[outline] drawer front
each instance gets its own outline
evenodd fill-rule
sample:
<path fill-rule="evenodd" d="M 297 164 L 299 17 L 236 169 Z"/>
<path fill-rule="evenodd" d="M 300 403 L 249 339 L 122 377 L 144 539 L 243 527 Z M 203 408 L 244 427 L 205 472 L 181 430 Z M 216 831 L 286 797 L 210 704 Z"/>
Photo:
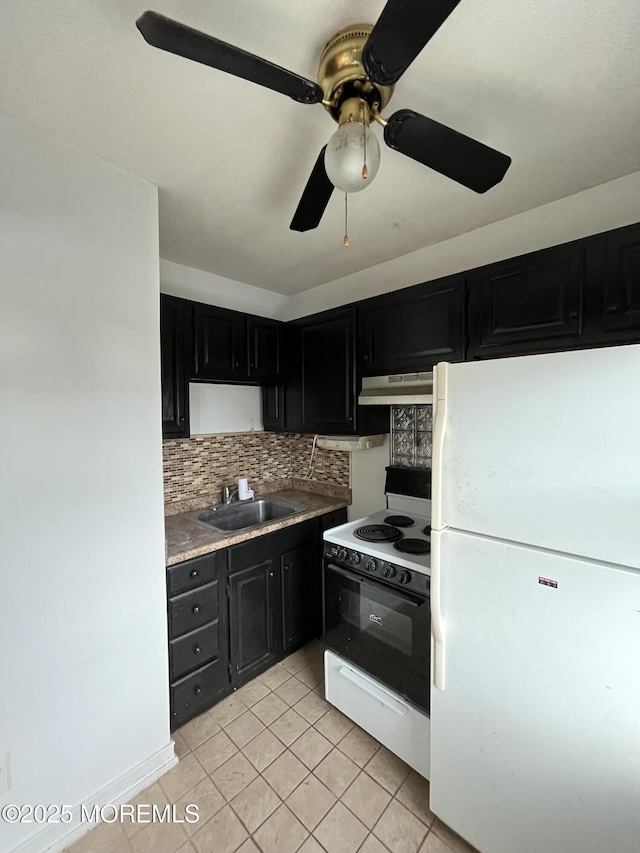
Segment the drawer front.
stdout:
<path fill-rule="evenodd" d="M 173 598 L 169 600 L 170 619 L 169 630 L 171 639 L 196 629 L 205 624 L 218 618 L 219 612 L 219 582 L 215 581 Z"/>
<path fill-rule="evenodd" d="M 178 679 L 187 673 L 213 660 L 217 660 L 219 656 L 219 644 L 220 624 L 217 620 L 170 642 L 170 653 L 171 681 Z"/>
<path fill-rule="evenodd" d="M 322 531 L 323 532 L 337 526 L 347 522 L 347 508 L 340 509 L 330 512 L 321 517 Z"/>
<path fill-rule="evenodd" d="M 218 578 L 221 573 L 226 557 L 226 550 L 220 550 L 168 568 L 168 595 L 172 596 Z"/>
<path fill-rule="evenodd" d="M 220 695 L 230 690 L 228 671 L 221 666 L 219 662 L 212 662 L 171 685 L 170 692 L 171 720 L 171 729 L 173 730 L 197 714 L 211 707 Z"/>

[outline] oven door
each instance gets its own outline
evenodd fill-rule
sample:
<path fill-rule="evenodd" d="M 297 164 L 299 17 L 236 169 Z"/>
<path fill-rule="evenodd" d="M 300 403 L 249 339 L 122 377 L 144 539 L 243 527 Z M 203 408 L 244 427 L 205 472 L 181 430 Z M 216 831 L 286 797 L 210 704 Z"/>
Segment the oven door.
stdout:
<path fill-rule="evenodd" d="M 348 661 L 356 665 L 423 710 L 429 712 L 430 674 L 429 662 L 430 646 L 430 600 L 414 593 L 389 586 L 382 581 L 341 568 L 329 562 L 324 563 L 324 639 L 326 646 Z"/>

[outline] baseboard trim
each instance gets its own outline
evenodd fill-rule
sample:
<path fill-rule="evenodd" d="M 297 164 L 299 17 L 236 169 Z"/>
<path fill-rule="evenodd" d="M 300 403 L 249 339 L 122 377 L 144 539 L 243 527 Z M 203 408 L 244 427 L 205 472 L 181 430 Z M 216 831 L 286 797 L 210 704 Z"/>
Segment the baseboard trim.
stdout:
<path fill-rule="evenodd" d="M 173 740 L 146 759 L 102 788 L 84 799 L 84 806 L 90 806 L 94 804 L 119 806 L 128 802 L 142 790 L 149 786 L 170 769 L 178 763 L 174 750 Z M 73 820 L 68 824 L 59 823 L 45 825 L 42 829 L 9 850 L 8 853 L 59 853 L 79 839 L 93 828 L 94 824 L 80 822 L 81 803 L 72 808 Z"/>

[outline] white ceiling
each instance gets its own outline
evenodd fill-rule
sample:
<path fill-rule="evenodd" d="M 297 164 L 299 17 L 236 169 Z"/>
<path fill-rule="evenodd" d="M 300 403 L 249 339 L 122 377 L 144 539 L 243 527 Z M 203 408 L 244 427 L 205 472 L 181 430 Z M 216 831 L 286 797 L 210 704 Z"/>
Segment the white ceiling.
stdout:
<path fill-rule="evenodd" d="M 321 106 L 304 106 L 270 91 L 148 46 L 135 28 L 136 17 L 149 7 L 313 79 L 324 42 L 349 22 L 376 22 L 384 0 L 77 0 L 3 0 L 0 39 L 0 110 L 156 183 L 160 189 L 160 244 L 162 257 L 280 293 L 296 293 L 640 169 L 640 8 L 637 0 L 463 0 L 398 84 L 387 113 L 408 106 L 511 155 L 513 164 L 502 184 L 480 196 L 383 146 L 381 132 L 382 162 L 375 183 L 350 199 L 350 249 L 343 249 L 343 199 L 336 191 L 318 229 L 300 235 L 288 227 L 314 161 L 336 126 Z"/>

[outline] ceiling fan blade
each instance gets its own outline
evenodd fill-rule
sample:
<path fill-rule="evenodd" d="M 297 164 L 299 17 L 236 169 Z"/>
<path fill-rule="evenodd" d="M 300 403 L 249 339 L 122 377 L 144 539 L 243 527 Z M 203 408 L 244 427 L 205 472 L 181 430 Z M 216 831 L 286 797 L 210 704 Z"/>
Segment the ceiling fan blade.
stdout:
<path fill-rule="evenodd" d="M 136 21 L 136 25 L 146 41 L 153 46 L 245 79 L 286 95 L 301 103 L 314 104 L 322 101 L 323 93 L 319 85 L 270 62 L 173 20 L 153 11 L 147 11 Z"/>
<path fill-rule="evenodd" d="M 391 85 L 397 82 L 426 44 L 437 31 L 461 0 L 388 0 L 366 43 L 363 53 L 363 59 L 365 70 L 372 81 L 381 85 Z"/>
<path fill-rule="evenodd" d="M 400 110 L 391 116 L 384 129 L 384 139 L 388 146 L 478 193 L 484 193 L 502 180 L 511 163 L 510 157 L 431 119 L 410 110 Z"/>
<path fill-rule="evenodd" d="M 327 175 L 324 163 L 326 144 L 322 149 L 316 161 L 290 225 L 290 229 L 302 232 L 314 229 L 318 226 L 334 189 L 333 185 Z"/>

